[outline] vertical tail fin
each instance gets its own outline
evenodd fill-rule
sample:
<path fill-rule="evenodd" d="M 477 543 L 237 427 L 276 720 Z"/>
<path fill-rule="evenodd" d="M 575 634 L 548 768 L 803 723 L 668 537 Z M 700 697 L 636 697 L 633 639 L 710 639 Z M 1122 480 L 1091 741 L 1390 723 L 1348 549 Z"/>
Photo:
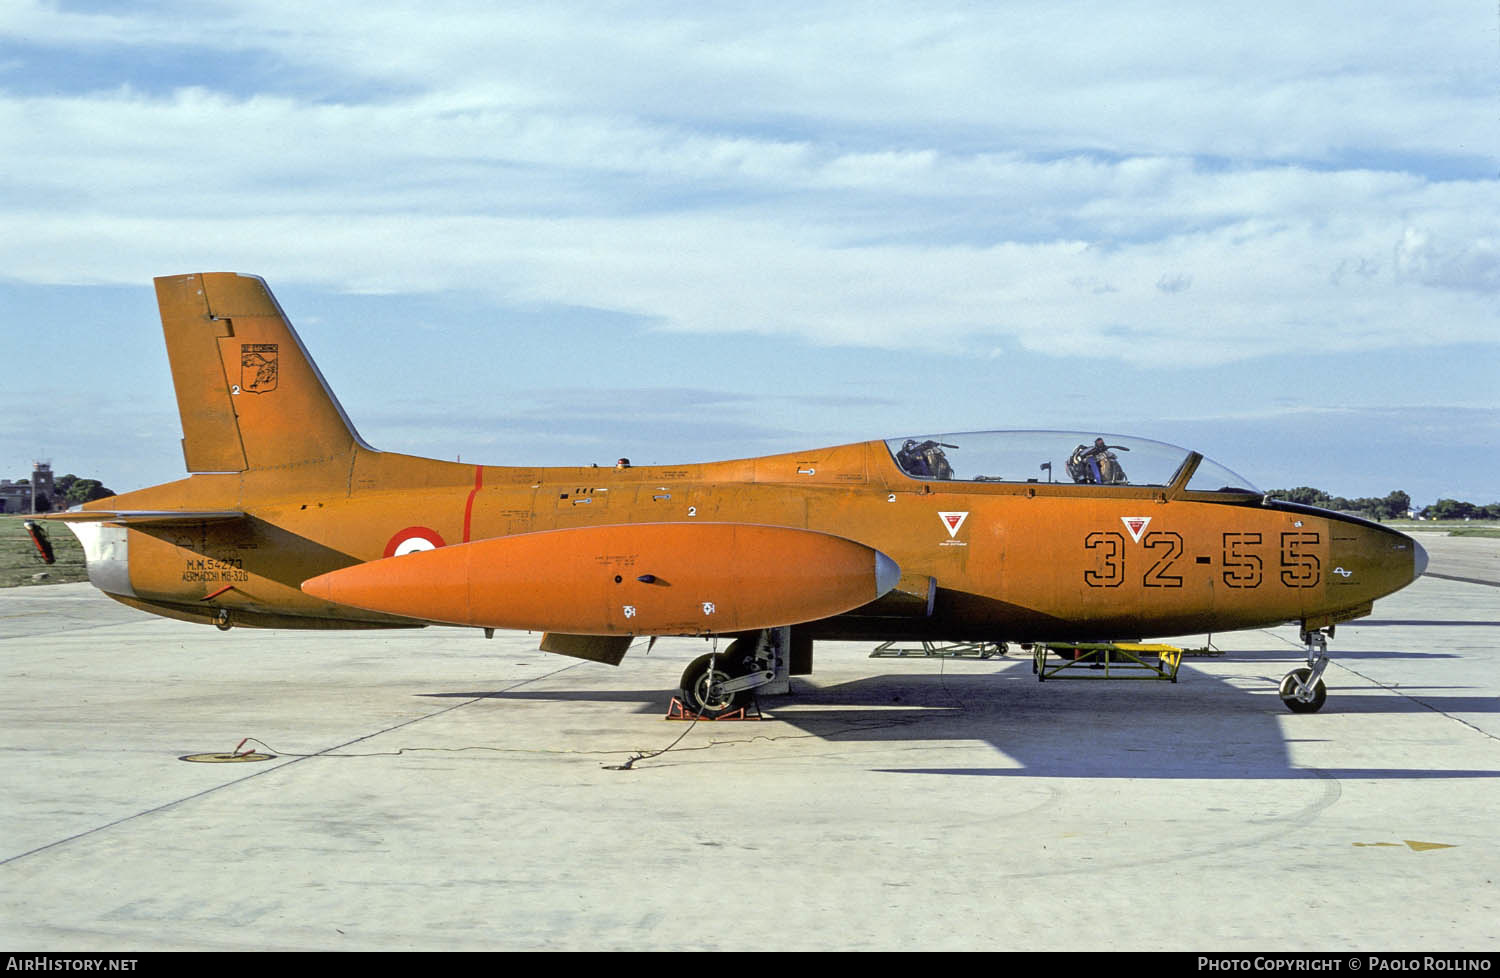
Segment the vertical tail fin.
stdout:
<path fill-rule="evenodd" d="M 314 465 L 349 456 L 355 447 L 365 447 L 262 278 L 226 273 L 203 273 L 154 279 L 184 435 L 182 445 L 189 472 L 232 472 L 275 467 Z"/>

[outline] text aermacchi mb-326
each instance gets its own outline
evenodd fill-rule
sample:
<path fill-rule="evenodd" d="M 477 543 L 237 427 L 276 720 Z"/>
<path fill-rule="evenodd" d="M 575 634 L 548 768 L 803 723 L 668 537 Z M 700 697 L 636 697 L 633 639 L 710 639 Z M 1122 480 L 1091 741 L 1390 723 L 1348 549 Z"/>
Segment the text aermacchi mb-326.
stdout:
<path fill-rule="evenodd" d="M 610 468 L 471 465 L 377 451 L 361 440 L 262 279 L 230 272 L 159 277 L 155 282 L 182 425 L 187 479 L 114 496 L 61 515 L 84 544 L 91 583 L 128 606 L 174 618 L 229 627 L 372 628 L 441 624 L 539 631 L 546 651 L 617 665 L 637 636 L 724 636 L 737 641 L 692 663 L 681 679 L 685 703 L 701 715 L 721 714 L 753 691 L 811 671 L 815 640 L 1045 642 L 1121 641 L 1301 623 L 1309 664 L 1288 674 L 1279 691 L 1288 706 L 1302 713 L 1323 705 L 1326 634 L 1422 574 L 1428 557 L 1413 539 L 1369 521 L 1267 499 L 1244 479 L 1193 452 L 1142 439 L 1052 432 L 983 432 L 878 440 L 734 461 Z"/>

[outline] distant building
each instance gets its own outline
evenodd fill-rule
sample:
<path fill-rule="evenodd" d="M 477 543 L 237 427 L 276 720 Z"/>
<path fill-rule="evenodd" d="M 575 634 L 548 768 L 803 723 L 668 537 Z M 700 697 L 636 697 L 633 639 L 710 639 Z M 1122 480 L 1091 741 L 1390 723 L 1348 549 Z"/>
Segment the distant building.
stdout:
<path fill-rule="evenodd" d="M 9 513 L 25 513 L 30 512 L 31 504 L 31 486 L 27 484 L 14 482 L 8 479 L 2 479 L 0 483 L 0 512 Z"/>
<path fill-rule="evenodd" d="M 33 493 L 37 494 L 39 502 L 49 509 L 56 509 L 63 501 L 57 493 L 50 461 L 35 461 L 31 477 L 28 481 L 17 482 L 7 479 L 0 479 L 0 513 L 32 513 Z"/>
<path fill-rule="evenodd" d="M 52 477 L 52 459 L 31 461 L 31 477 L 21 481 L 11 481 L 7 478 L 0 478 L 0 513 L 31 513 L 31 495 L 36 495 L 36 513 L 65 508 L 68 503 Z"/>

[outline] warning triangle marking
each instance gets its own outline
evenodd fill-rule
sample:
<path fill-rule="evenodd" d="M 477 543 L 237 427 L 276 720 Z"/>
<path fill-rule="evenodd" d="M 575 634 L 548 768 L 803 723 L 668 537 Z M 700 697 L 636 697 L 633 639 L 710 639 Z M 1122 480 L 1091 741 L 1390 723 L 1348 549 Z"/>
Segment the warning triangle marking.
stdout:
<path fill-rule="evenodd" d="M 964 522 L 969 512 L 965 511 L 963 512 L 939 512 L 939 516 L 948 532 L 950 538 L 955 537 L 957 532 Z"/>
<path fill-rule="evenodd" d="M 1121 517 L 1122 521 L 1131 535 L 1133 541 L 1139 543 L 1142 535 L 1145 529 L 1151 520 L 1151 517 Z"/>

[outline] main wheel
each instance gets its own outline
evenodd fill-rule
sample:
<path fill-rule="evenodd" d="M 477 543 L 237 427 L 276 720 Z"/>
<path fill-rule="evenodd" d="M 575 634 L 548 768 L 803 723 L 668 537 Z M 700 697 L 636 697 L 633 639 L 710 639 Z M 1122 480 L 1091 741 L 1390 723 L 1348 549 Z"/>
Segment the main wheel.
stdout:
<path fill-rule="evenodd" d="M 1298 713 L 1316 713 L 1325 703 L 1327 696 L 1326 684 L 1320 679 L 1315 683 L 1311 700 L 1305 700 L 1298 697 L 1297 690 L 1312 675 L 1311 668 L 1299 668 L 1288 673 L 1281 682 L 1279 689 L 1279 696 L 1290 711 Z"/>
<path fill-rule="evenodd" d="M 690 710 L 704 717 L 714 718 L 738 708 L 743 704 L 745 693 L 724 694 L 710 691 L 712 685 L 725 682 L 734 677 L 726 666 L 738 657 L 729 654 L 737 643 L 731 643 L 730 647 L 716 656 L 705 654 L 692 661 L 683 673 L 680 684 L 682 700 Z M 713 659 L 713 670 L 709 670 Z"/>

